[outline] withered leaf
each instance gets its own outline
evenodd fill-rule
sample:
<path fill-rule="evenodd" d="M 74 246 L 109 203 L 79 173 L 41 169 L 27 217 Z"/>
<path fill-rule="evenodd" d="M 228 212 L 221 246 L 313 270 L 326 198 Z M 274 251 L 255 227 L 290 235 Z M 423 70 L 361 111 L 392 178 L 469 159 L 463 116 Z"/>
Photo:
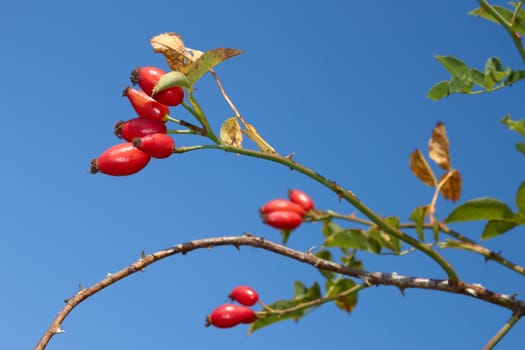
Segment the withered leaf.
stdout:
<path fill-rule="evenodd" d="M 246 128 L 246 130 L 242 130 L 243 133 L 249 138 L 258 146 L 259 150 L 265 153 L 268 153 L 277 154 L 277 153 L 274 148 L 263 139 L 257 131 L 251 124 L 245 122 L 243 123 Z"/>
<path fill-rule="evenodd" d="M 203 53 L 202 51 L 186 48 L 180 35 L 173 32 L 168 32 L 166 33 L 160 34 L 150 39 L 150 43 L 156 53 L 160 53 L 164 55 L 170 68 L 175 71 L 179 71 L 185 74 L 188 73 L 192 63 L 200 57 Z"/>
<path fill-rule="evenodd" d="M 227 144 L 236 147 L 242 147 L 242 142 L 243 138 L 240 125 L 239 124 L 236 117 L 231 117 L 224 121 L 220 129 L 220 139 Z"/>
<path fill-rule="evenodd" d="M 460 172 L 454 169 L 449 172 L 445 173 L 440 179 L 440 183 L 445 180 L 445 181 L 441 186 L 440 191 L 444 198 L 451 201 L 455 202 L 459 200 L 460 198 L 462 187 L 462 181 Z M 448 179 L 444 179 L 448 176 Z"/>
<path fill-rule="evenodd" d="M 432 132 L 432 135 L 429 141 L 429 157 L 434 161 L 442 168 L 447 171 L 451 169 L 449 149 L 449 143 L 444 124 L 442 122 L 438 122 Z"/>
<path fill-rule="evenodd" d="M 189 68 L 187 76 L 190 86 L 191 86 L 198 80 L 207 72 L 215 66 L 224 61 L 230 58 L 239 55 L 243 51 L 232 48 L 218 48 L 207 51 L 198 58 Z"/>
<path fill-rule="evenodd" d="M 411 170 L 415 176 L 419 178 L 422 182 L 430 186 L 436 186 L 437 184 L 435 176 L 433 172 L 425 158 L 419 149 L 417 149 L 411 153 L 409 163 Z"/>

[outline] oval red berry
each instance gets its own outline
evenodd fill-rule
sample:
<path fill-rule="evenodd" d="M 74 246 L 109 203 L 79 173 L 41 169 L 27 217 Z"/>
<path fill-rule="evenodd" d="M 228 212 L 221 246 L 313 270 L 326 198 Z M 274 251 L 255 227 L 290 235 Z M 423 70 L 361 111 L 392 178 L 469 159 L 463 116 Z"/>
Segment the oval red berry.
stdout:
<path fill-rule="evenodd" d="M 131 142 L 134 138 L 138 137 L 142 137 L 150 134 L 161 133 L 166 133 L 167 129 L 165 123 L 158 120 L 146 118 L 136 118 L 126 121 L 120 121 L 115 124 L 114 133 L 119 137 Z"/>
<path fill-rule="evenodd" d="M 95 173 L 100 172 L 108 175 L 117 176 L 124 176 L 133 174 L 144 168 L 149 162 L 151 158 L 148 154 L 134 147 L 131 142 L 128 142 L 115 145 L 109 148 L 100 155 L 97 159 L 93 159 L 91 163 L 91 173 L 95 174 Z"/>
<path fill-rule="evenodd" d="M 296 212 L 288 211 L 274 211 L 263 215 L 263 222 L 275 228 L 282 230 L 292 230 L 298 227 L 302 222 L 302 216 Z"/>
<path fill-rule="evenodd" d="M 167 106 L 161 103 L 149 96 L 145 92 L 128 87 L 124 90 L 123 95 L 127 97 L 135 111 L 140 117 L 145 118 L 155 119 L 164 122 L 166 122 L 169 114 L 169 110 Z"/>
<path fill-rule="evenodd" d="M 152 157 L 161 159 L 169 157 L 175 149 L 175 142 L 169 135 L 161 133 L 154 133 L 156 134 L 151 134 L 138 138 L 133 139 L 133 144 L 138 148 Z"/>
<path fill-rule="evenodd" d="M 254 311 L 244 306 L 240 306 L 232 304 L 223 304 L 212 311 L 212 312 L 207 318 L 207 325 L 212 325 L 219 328 L 230 328 L 235 326 L 241 323 L 251 323 L 256 320 L 256 316 Z"/>
<path fill-rule="evenodd" d="M 229 296 L 231 299 L 236 301 L 242 305 L 247 306 L 251 306 L 255 304 L 259 299 L 258 293 L 252 288 L 247 286 L 237 286 L 230 292 Z"/>
<path fill-rule="evenodd" d="M 263 215 L 275 211 L 289 211 L 296 212 L 302 216 L 305 214 L 305 209 L 301 206 L 289 200 L 285 199 L 278 198 L 269 201 L 259 209 L 261 215 Z"/>
<path fill-rule="evenodd" d="M 147 67 L 136 67 L 133 71 L 130 78 L 133 84 L 138 84 L 147 95 L 151 96 L 154 88 L 160 79 L 167 72 L 157 67 L 145 66 Z M 178 87 L 171 87 L 160 92 L 152 96 L 154 99 L 167 106 L 177 106 L 184 100 L 184 92 L 182 88 Z"/>
<path fill-rule="evenodd" d="M 289 191 L 289 197 L 291 201 L 301 206 L 307 211 L 315 208 L 314 203 L 311 197 L 304 192 L 300 190 L 296 189 L 293 189 Z"/>

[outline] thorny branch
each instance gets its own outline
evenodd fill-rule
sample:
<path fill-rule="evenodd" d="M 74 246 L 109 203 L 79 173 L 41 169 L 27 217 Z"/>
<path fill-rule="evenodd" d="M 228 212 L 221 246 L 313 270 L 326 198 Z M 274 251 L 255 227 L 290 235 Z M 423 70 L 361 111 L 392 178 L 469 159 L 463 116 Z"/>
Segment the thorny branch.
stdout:
<path fill-rule="evenodd" d="M 142 271 L 148 266 L 170 256 L 178 254 L 185 254 L 196 249 L 207 249 L 218 246 L 233 246 L 237 248 L 241 246 L 248 246 L 269 251 L 310 265 L 318 269 L 335 272 L 360 279 L 369 285 L 376 285 L 395 286 L 403 292 L 409 288 L 427 289 L 464 295 L 506 308 L 512 311 L 514 316 L 518 318 L 525 315 L 525 301 L 516 299 L 514 295 L 502 294 L 489 290 L 478 284 L 466 283 L 460 280 L 453 284 L 446 280 L 404 276 L 394 273 L 371 272 L 347 267 L 331 261 L 318 258 L 309 251 L 303 252 L 272 242 L 260 237 L 246 233 L 241 236 L 230 236 L 210 238 L 191 241 L 149 254 L 142 254 L 140 259 L 119 271 L 108 275 L 102 280 L 87 288 L 82 288 L 73 296 L 65 300 L 66 304 L 59 312 L 37 344 L 35 350 L 43 350 L 54 335 L 62 333 L 62 323 L 71 311 L 80 303 L 109 286 L 137 272 Z"/>

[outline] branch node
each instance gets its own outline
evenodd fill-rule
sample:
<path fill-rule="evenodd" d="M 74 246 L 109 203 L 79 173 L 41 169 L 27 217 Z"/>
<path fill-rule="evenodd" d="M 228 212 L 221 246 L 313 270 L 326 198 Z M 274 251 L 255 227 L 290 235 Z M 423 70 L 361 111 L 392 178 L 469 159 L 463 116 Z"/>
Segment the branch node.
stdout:
<path fill-rule="evenodd" d="M 472 288 L 467 288 L 466 287 L 465 292 L 475 297 L 479 296 L 478 295 L 476 291 Z"/>

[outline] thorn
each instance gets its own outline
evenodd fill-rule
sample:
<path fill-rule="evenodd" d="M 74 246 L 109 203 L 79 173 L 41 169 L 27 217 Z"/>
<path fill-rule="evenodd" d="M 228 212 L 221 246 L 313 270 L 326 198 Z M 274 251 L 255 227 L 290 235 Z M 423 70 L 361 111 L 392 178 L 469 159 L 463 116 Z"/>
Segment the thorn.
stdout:
<path fill-rule="evenodd" d="M 238 244 L 234 244 L 234 246 L 236 249 L 236 250 L 240 251 L 240 246 Z"/>
<path fill-rule="evenodd" d="M 256 237 L 255 235 L 248 232 L 244 232 L 243 235 L 243 236 L 248 237 Z"/>
<path fill-rule="evenodd" d="M 55 331 L 55 334 L 61 334 L 65 333 L 65 330 L 60 326 L 59 325 Z"/>
<path fill-rule="evenodd" d="M 85 289 L 85 287 L 84 289 L 81 283 L 79 283 L 78 288 L 78 293 L 80 293 L 84 291 Z"/>
<path fill-rule="evenodd" d="M 314 254 L 312 253 L 313 251 L 316 247 L 317 246 L 313 246 L 307 250 L 306 254 L 310 255 Z"/>
<path fill-rule="evenodd" d="M 139 259 L 144 260 L 146 256 L 145 253 L 144 248 L 141 252 L 141 258 Z"/>
<path fill-rule="evenodd" d="M 398 287 L 398 288 L 400 291 L 403 297 L 405 297 L 405 288 L 403 287 Z"/>
<path fill-rule="evenodd" d="M 112 277 L 112 273 L 108 272 L 106 275 L 106 278 L 111 278 Z"/>

